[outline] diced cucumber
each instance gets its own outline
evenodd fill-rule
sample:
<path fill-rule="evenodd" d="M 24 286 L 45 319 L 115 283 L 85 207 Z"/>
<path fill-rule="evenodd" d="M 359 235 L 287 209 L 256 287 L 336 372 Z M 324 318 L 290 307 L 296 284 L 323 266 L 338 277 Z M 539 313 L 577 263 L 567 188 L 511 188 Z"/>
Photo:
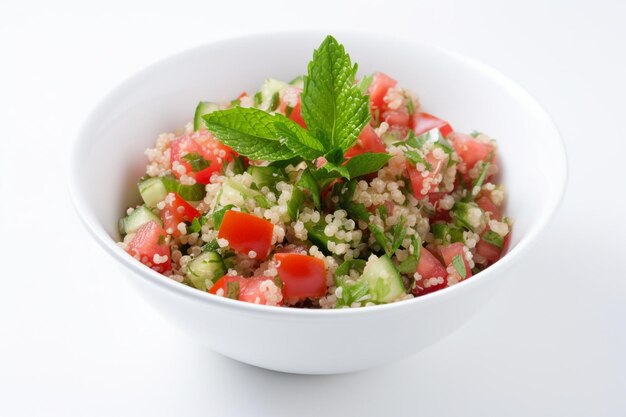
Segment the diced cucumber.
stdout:
<path fill-rule="evenodd" d="M 151 221 L 156 221 L 162 227 L 162 222 L 160 218 L 155 214 L 147 207 L 145 205 L 141 205 L 135 209 L 129 215 L 122 219 L 123 228 L 123 232 L 126 234 L 132 233 L 139 229 L 143 225 Z"/>
<path fill-rule="evenodd" d="M 284 172 L 279 168 L 271 166 L 249 166 L 247 171 L 253 178 L 253 182 L 257 185 L 258 189 L 260 189 L 265 186 L 272 187 L 280 180 L 286 180 L 287 178 Z"/>
<path fill-rule="evenodd" d="M 303 89 L 304 87 L 304 75 L 299 75 L 301 76 L 298 76 L 289 82 L 289 86 L 290 85 L 297 88 Z"/>
<path fill-rule="evenodd" d="M 204 252 L 189 262 L 186 268 L 186 278 L 188 278 L 196 288 L 206 292 L 207 289 L 206 280 L 214 282 L 226 274 L 227 270 L 221 257 L 217 252 Z"/>
<path fill-rule="evenodd" d="M 381 303 L 387 303 L 392 302 L 406 293 L 402 279 L 396 268 L 388 256 L 386 255 L 368 260 L 362 275 L 359 279 L 368 283 L 369 289 L 369 293 L 371 297 L 370 301 Z"/>
<path fill-rule="evenodd" d="M 233 205 L 239 207 L 243 207 L 247 199 L 253 199 L 259 207 L 269 208 L 270 204 L 266 197 L 259 191 L 248 188 L 232 179 L 228 179 L 222 186 L 220 193 L 217 199 L 220 206 Z"/>
<path fill-rule="evenodd" d="M 292 221 L 296 221 L 304 203 L 304 194 L 299 188 L 294 186 L 292 190 L 292 195 L 290 199 L 287 204 L 288 213 Z"/>
<path fill-rule="evenodd" d="M 160 177 L 152 177 L 139 182 L 138 185 L 139 191 L 144 202 L 148 207 L 154 208 L 160 202 L 164 200 L 168 193 L 168 191 Z"/>
<path fill-rule="evenodd" d="M 203 116 L 212 112 L 220 109 L 220 106 L 218 104 L 210 102 L 201 102 L 197 105 L 194 117 L 194 132 L 205 126 L 202 117 Z"/>

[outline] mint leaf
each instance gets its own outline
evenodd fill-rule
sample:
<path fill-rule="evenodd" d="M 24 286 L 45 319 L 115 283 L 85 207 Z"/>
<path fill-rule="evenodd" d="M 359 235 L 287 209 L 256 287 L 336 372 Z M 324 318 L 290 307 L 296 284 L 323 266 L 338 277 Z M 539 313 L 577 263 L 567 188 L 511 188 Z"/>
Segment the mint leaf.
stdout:
<path fill-rule="evenodd" d="M 331 173 L 335 172 L 339 174 L 339 176 L 346 177 L 344 178 L 350 179 L 350 172 L 349 172 L 347 167 L 343 165 L 334 163 L 329 161 L 327 161 L 323 166 L 322 168 L 326 170 L 327 172 Z"/>
<path fill-rule="evenodd" d="M 352 64 L 349 56 L 343 47 L 331 36 L 327 36 L 318 49 L 314 51 L 312 60 L 308 66 L 308 74 L 305 79 L 302 97 L 302 116 L 307 126 L 313 134 L 328 148 L 338 147 L 346 151 L 356 140 L 361 131 L 369 121 L 370 117 L 369 100 L 368 96 L 363 95 L 358 86 L 354 84 L 357 66 Z"/>
<path fill-rule="evenodd" d="M 352 178 L 378 171 L 384 166 L 385 166 L 392 156 L 385 153 L 362 153 L 364 154 L 357 155 L 348 160 L 347 164 L 345 166 L 347 169 L 351 178 Z"/>
<path fill-rule="evenodd" d="M 362 94 L 366 94 L 368 89 L 371 84 L 373 80 L 373 75 L 365 75 L 357 84 L 357 85 Z"/>
<path fill-rule="evenodd" d="M 282 160 L 294 158 L 298 154 L 281 142 L 275 124 L 279 119 L 274 116 L 259 109 L 235 107 L 227 110 L 213 112 L 203 116 L 207 129 L 212 133 L 223 143 L 243 155 L 256 160 Z"/>
<path fill-rule="evenodd" d="M 288 147 L 297 155 L 305 159 L 312 160 L 324 154 L 325 149 L 322 143 L 314 137 L 305 129 L 295 122 L 277 113 L 274 117 L 276 118 L 275 127 L 279 137 L 279 141 Z"/>

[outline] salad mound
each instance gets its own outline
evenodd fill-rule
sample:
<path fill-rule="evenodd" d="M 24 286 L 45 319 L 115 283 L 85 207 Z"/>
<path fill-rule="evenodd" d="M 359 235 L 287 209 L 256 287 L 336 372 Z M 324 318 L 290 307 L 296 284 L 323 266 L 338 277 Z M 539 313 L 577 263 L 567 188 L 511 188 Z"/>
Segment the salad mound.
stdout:
<path fill-rule="evenodd" d="M 306 74 L 288 82 L 268 79 L 256 94 L 243 93 L 228 103 L 199 102 L 192 122 L 176 132 L 160 134 L 155 147 L 147 150 L 148 163 L 145 176 L 137 183 L 143 204 L 131 207 L 120 221 L 121 247 L 146 266 L 180 283 L 220 296 L 258 304 L 308 308 L 340 308 L 376 305 L 422 296 L 466 280 L 500 259 L 509 241 L 512 221 L 503 215 L 504 187 L 495 183 L 498 170 L 496 142 L 479 131 L 467 134 L 455 131 L 449 123 L 424 111 L 415 95 L 381 72 L 357 79 L 357 66 L 334 37 L 328 36 L 314 53 Z"/>

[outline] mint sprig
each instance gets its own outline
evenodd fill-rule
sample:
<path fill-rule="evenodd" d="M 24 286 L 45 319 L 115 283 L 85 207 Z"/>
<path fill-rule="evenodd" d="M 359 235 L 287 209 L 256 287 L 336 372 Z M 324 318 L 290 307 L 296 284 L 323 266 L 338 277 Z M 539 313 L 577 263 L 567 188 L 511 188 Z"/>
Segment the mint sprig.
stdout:
<path fill-rule="evenodd" d="M 343 46 L 333 36 L 328 36 L 314 53 L 304 80 L 304 87 L 301 97 L 301 113 L 307 129 L 281 114 L 271 114 L 259 109 L 237 107 L 226 110 L 215 111 L 202 116 L 208 129 L 221 141 L 232 148 L 240 154 L 256 160 L 282 161 L 300 158 L 309 162 L 322 157 L 327 161 L 322 168 L 330 179 L 343 177 L 348 179 L 377 171 L 389 161 L 390 155 L 369 153 L 356 156 L 346 162 L 344 154 L 356 141 L 360 133 L 370 120 L 369 97 L 363 93 L 365 83 L 355 84 L 357 65 L 352 63 Z M 311 166 L 311 171 L 317 171 Z"/>

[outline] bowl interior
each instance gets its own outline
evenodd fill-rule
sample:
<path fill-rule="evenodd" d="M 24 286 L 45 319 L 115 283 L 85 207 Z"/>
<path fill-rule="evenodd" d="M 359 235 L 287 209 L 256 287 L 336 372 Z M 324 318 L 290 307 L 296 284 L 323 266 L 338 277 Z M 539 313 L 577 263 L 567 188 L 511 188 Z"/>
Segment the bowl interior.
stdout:
<path fill-rule="evenodd" d="M 87 120 L 74 148 L 71 176 L 73 192 L 79 211 L 90 228 L 110 248 L 118 238 L 117 223 L 129 205 L 139 202 L 135 181 L 144 174 L 146 160 L 143 151 L 153 145 L 158 134 L 171 131 L 191 120 L 198 100 L 228 101 L 244 91 L 255 92 L 267 77 L 289 80 L 305 72 L 313 50 L 323 39 L 324 33 L 297 32 L 288 34 L 282 33 L 240 38 L 200 47 L 159 62 L 128 80 L 106 97 Z M 501 181 L 507 186 L 507 214 L 515 220 L 509 256 L 526 243 L 541 229 L 558 204 L 563 190 L 566 168 L 564 151 L 557 131 L 541 107 L 519 87 L 492 69 L 461 56 L 421 44 L 369 35 L 337 34 L 337 38 L 359 65 L 359 75 L 382 71 L 397 79 L 400 85 L 411 89 L 419 96 L 424 110 L 448 120 L 456 130 L 464 132 L 476 130 L 486 133 L 498 140 Z"/>

